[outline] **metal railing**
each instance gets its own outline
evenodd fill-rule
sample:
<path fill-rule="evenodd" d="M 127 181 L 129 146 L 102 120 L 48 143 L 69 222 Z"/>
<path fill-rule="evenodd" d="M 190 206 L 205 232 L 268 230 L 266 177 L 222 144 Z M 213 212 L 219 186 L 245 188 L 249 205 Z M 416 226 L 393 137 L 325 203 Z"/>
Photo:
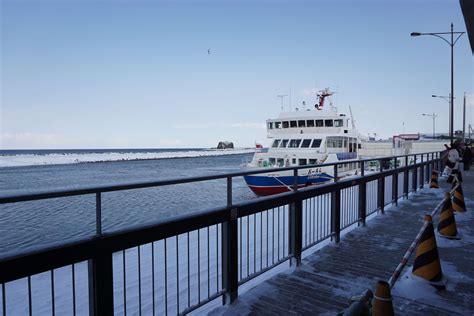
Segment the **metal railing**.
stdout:
<path fill-rule="evenodd" d="M 0 197 L 0 204 L 91 194 L 96 196 L 96 236 L 87 239 L 0 259 L 1 297 L 3 316 L 18 311 L 14 304 L 20 302 L 22 312 L 31 314 L 34 309 L 48 313 L 62 312 L 101 315 L 134 312 L 150 314 L 186 314 L 221 296 L 225 305 L 237 299 L 239 286 L 285 262 L 299 265 L 303 251 L 329 238 L 339 243 L 341 231 L 355 224 L 365 225 L 367 216 L 378 211 L 383 213 L 386 206 L 416 190 L 428 181 L 431 171 L 441 167 L 440 152 L 412 155 L 359 160 L 361 174 L 343 180 L 337 177 L 338 166 L 350 162 L 343 162 L 318 166 L 334 166 L 335 182 L 311 187 L 239 203 L 232 203 L 232 182 L 235 177 L 272 171 L 293 170 L 296 176 L 298 170 L 312 168 L 307 166 L 269 169 L 210 176 L 52 192 L 4 197 Z M 225 178 L 227 182 L 227 205 L 191 215 L 171 218 L 159 223 L 108 233 L 102 232 L 101 193 L 205 181 Z M 379 171 L 365 172 L 366 163 L 379 160 Z M 384 168 L 388 160 L 393 162 L 393 168 Z M 406 161 L 404 167 L 399 164 L 400 160 Z"/>

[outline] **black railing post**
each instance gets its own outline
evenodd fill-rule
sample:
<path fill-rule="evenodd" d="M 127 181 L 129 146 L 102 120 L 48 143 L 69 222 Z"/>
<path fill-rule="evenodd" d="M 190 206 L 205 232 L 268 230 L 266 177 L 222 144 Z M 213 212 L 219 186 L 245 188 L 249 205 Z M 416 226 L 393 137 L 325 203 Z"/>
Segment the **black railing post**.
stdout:
<path fill-rule="evenodd" d="M 89 315 L 114 315 L 114 306 L 113 299 L 114 295 L 113 284 L 113 270 L 112 253 L 98 249 L 96 255 L 88 261 L 89 295 Z"/>
<path fill-rule="evenodd" d="M 359 219 L 359 225 L 361 225 L 365 226 L 366 224 L 366 183 L 365 181 L 359 184 L 359 203 L 358 207 Z"/>
<path fill-rule="evenodd" d="M 435 161 L 435 153 L 432 153 L 431 158 L 430 164 L 431 168 L 431 172 L 434 172 L 432 171 L 436 170 Z"/>
<path fill-rule="evenodd" d="M 404 179 L 403 194 L 406 199 L 408 197 L 409 177 L 408 160 L 408 156 L 405 156 L 405 166 Z"/>
<path fill-rule="evenodd" d="M 337 182 L 338 180 L 338 166 L 336 163 L 334 166 L 334 182 Z"/>
<path fill-rule="evenodd" d="M 296 191 L 298 190 L 298 169 L 295 168 L 293 171 L 293 190 Z"/>
<path fill-rule="evenodd" d="M 297 266 L 301 264 L 302 242 L 302 237 L 303 233 L 302 228 L 302 200 L 297 200 L 290 204 L 289 215 L 289 250 L 291 259 L 290 260 L 290 264 Z"/>
<path fill-rule="evenodd" d="M 392 203 L 395 203 L 393 204 L 398 205 L 398 169 L 397 162 L 398 162 L 397 158 L 394 158 L 394 172 L 392 176 Z"/>
<path fill-rule="evenodd" d="M 223 296 L 223 303 L 224 305 L 233 303 L 238 298 L 238 213 L 237 209 L 231 209 L 228 220 L 222 224 L 222 283 L 225 293 Z"/>
<path fill-rule="evenodd" d="M 96 236 L 101 236 L 102 232 L 102 225 L 101 198 L 101 193 L 99 192 L 97 193 L 96 194 Z"/>
<path fill-rule="evenodd" d="M 438 167 L 438 171 L 441 172 L 443 171 L 444 167 L 443 162 L 441 158 L 441 154 L 439 151 L 437 154 Z"/>
<path fill-rule="evenodd" d="M 229 176 L 227 178 L 227 206 L 231 206 L 232 204 L 232 178 L 233 177 Z"/>
<path fill-rule="evenodd" d="M 412 189 L 415 193 L 417 190 L 417 182 L 418 170 L 416 160 L 416 156 L 418 155 L 414 155 L 414 166 L 412 178 Z"/>
<path fill-rule="evenodd" d="M 377 191 L 379 206 L 379 208 L 382 214 L 384 213 L 385 196 L 384 191 L 385 193 L 385 178 L 384 176 L 380 176 L 378 179 L 377 184 Z M 383 171 L 383 160 L 379 160 L 379 172 L 382 173 Z"/>
<path fill-rule="evenodd" d="M 424 180 L 423 178 L 424 183 L 428 183 L 431 172 L 430 169 L 430 163 L 429 154 L 427 154 L 424 168 L 425 168 L 424 175 Z"/>
<path fill-rule="evenodd" d="M 339 189 L 334 190 L 336 191 L 331 192 L 331 215 L 332 233 L 334 237 L 335 242 L 338 243 L 340 240 L 340 213 L 341 209 L 340 206 L 341 194 L 341 190 Z"/>
<path fill-rule="evenodd" d="M 424 167 L 424 156 L 422 153 L 421 158 L 420 175 L 420 180 L 419 187 L 421 190 L 424 186 L 424 176 L 425 172 Z"/>

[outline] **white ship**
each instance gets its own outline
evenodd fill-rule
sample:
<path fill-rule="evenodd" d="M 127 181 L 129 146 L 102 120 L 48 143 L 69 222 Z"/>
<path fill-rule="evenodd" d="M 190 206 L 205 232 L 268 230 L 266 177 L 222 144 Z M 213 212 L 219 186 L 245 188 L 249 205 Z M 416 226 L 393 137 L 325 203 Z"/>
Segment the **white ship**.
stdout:
<path fill-rule="evenodd" d="M 282 112 L 278 118 L 267 120 L 267 137 L 272 140 L 267 152 L 257 152 L 250 163 L 241 166 L 246 171 L 258 169 L 299 166 L 309 166 L 298 171 L 298 187 L 304 187 L 334 180 L 334 167 L 317 167 L 321 164 L 334 162 L 347 161 L 347 164 L 338 165 L 337 177 L 341 177 L 356 174 L 358 166 L 357 162 L 360 143 L 357 130 L 355 129 L 353 119 L 348 117 L 344 114 L 339 114 L 336 108 L 331 103 L 328 108 L 324 110 L 324 101 L 333 94 L 327 88 L 318 94 L 318 103 L 313 110 Z M 293 190 L 294 183 L 293 170 L 283 170 L 245 176 L 244 178 L 250 189 L 258 195 L 269 195 Z"/>

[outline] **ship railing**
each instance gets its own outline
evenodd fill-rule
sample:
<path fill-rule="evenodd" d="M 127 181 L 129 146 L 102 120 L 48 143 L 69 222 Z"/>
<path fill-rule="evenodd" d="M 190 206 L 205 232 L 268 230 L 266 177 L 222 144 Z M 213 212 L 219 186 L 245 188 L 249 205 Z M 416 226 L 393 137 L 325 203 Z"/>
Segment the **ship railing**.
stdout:
<path fill-rule="evenodd" d="M 323 164 L 334 167 L 335 182 L 297 189 L 296 176 L 299 170 L 315 166 L 276 168 L 272 171 L 293 170 L 295 177 L 294 191 L 237 203 L 232 201 L 232 182 L 234 178 L 252 174 L 258 174 L 261 170 L 179 179 L 0 197 L 0 204 L 5 204 L 91 194 L 96 196 L 96 230 L 94 237 L 0 258 L 1 307 L 4 315 L 41 313 L 110 315 L 130 312 L 141 314 L 186 314 L 214 303 L 228 304 L 234 301 L 243 285 L 265 273 L 290 265 L 299 265 L 304 253 L 326 241 L 339 242 L 343 231 L 361 225 L 372 215 L 384 212 L 387 205 L 397 204 L 400 197 L 404 197 L 424 186 L 433 170 L 442 170 L 439 151 L 412 155 L 359 160 L 361 173 L 357 176 L 345 179 L 337 178 L 338 166 L 347 162 Z M 101 193 L 205 181 L 226 178 L 227 186 L 227 205 L 194 214 L 167 219 L 161 222 L 112 232 L 102 231 Z M 364 165 L 373 160 L 380 161 L 380 172 L 365 174 Z M 393 168 L 383 162 L 394 160 Z M 399 160 L 404 160 L 404 166 L 400 166 Z"/>

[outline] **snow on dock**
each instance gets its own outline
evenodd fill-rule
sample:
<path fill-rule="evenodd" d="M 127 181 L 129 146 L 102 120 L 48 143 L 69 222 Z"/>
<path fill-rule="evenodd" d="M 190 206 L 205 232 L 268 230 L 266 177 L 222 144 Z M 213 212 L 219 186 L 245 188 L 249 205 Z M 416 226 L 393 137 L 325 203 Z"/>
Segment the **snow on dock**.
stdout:
<path fill-rule="evenodd" d="M 345 235 L 338 244 L 333 243 L 306 257 L 301 266 L 288 272 L 281 273 L 243 293 L 233 305 L 220 307 L 212 311 L 210 315 L 259 314 L 280 314 L 284 315 L 309 314 L 322 314 L 333 315 L 348 307 L 350 297 L 361 293 L 368 288 L 374 290 L 377 280 L 388 280 L 423 224 L 423 215 L 430 213 L 443 197 L 443 193 L 451 186 L 441 179 L 441 190 L 425 188 L 410 196 L 408 200 L 400 201 L 399 205 L 386 209 L 385 214 L 377 216 L 364 227 L 357 228 Z M 463 190 L 468 212 L 456 215 L 457 227 L 463 238 L 458 241 L 436 237 L 443 273 L 447 281 L 446 291 L 439 291 L 429 285 L 416 281 L 411 276 L 414 254 L 410 259 L 401 277 L 392 290 L 393 304 L 397 315 L 469 315 L 474 309 L 474 267 L 472 263 L 474 252 L 474 172 L 464 172 Z M 438 214 L 433 219 L 435 228 L 438 222 Z"/>

